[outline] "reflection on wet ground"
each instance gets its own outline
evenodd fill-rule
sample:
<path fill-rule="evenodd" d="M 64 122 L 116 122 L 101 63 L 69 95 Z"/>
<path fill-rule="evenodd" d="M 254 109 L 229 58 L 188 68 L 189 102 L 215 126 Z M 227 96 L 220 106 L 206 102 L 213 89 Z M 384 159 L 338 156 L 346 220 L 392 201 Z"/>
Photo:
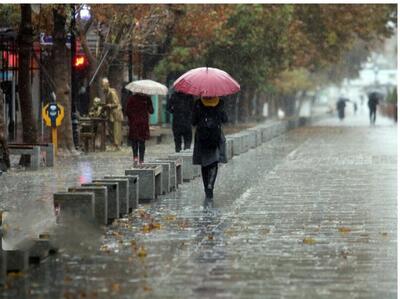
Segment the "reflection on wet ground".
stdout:
<path fill-rule="evenodd" d="M 180 189 L 138 209 L 134 213 L 104 229 L 104 238 L 99 248 L 86 249 L 78 254 L 67 250 L 51 258 L 21 278 L 10 278 L 6 289 L 2 289 L 1 298 L 264 298 L 378 298 L 396 298 L 396 129 L 392 126 L 338 128 L 332 123 L 294 130 L 240 156 L 220 168 L 214 202 L 205 202 L 199 178 L 182 185 Z M 121 174 L 130 162 L 128 149 L 126 155 L 107 153 L 93 157 L 85 157 L 38 176 L 28 184 L 21 183 L 19 188 L 9 183 L 21 176 L 29 179 L 27 174 L 19 173 L 6 177 L 8 194 L 21 194 L 27 201 L 30 194 L 41 194 L 45 201 L 50 199 L 50 194 L 68 186 L 108 174 Z M 149 148 L 149 155 L 159 156 L 171 151 L 172 144 Z M 49 178 L 50 184 L 42 184 L 45 177 Z"/>

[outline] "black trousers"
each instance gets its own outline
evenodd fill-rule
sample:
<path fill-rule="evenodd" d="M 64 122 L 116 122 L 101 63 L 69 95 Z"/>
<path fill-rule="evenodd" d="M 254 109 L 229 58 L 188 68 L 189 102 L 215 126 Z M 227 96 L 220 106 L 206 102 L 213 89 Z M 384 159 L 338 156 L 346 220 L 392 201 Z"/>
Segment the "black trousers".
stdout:
<path fill-rule="evenodd" d="M 137 140 L 131 140 L 132 146 L 133 156 L 134 158 L 138 158 L 139 155 L 139 161 L 143 162 L 144 161 L 145 147 L 145 141 Z"/>
<path fill-rule="evenodd" d="M 206 198 L 212 199 L 213 197 L 213 192 L 216 179 L 218 171 L 218 161 L 207 166 L 201 168 L 203 183 L 206 196 Z"/>
<path fill-rule="evenodd" d="M 370 107 L 369 106 L 370 112 L 370 122 L 371 124 L 375 124 L 376 118 L 376 108 Z"/>
<path fill-rule="evenodd" d="M 192 140 L 192 130 L 191 128 L 185 129 L 177 128 L 173 128 L 173 132 L 175 145 L 175 150 L 176 152 L 180 152 L 182 149 L 182 140 L 183 138 L 184 148 L 185 149 L 190 149 Z"/>

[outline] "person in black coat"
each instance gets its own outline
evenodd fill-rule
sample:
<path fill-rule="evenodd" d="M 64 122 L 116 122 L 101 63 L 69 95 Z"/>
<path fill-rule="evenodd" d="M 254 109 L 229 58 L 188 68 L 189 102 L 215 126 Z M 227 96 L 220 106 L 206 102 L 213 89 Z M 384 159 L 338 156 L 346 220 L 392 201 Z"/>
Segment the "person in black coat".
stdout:
<path fill-rule="evenodd" d="M 206 201 L 211 201 L 213 197 L 214 186 L 218 171 L 218 163 L 226 163 L 226 140 L 222 130 L 222 124 L 227 122 L 227 116 L 224 110 L 224 102 L 217 97 L 212 98 L 201 98 L 195 102 L 192 117 L 192 125 L 196 127 L 193 155 L 193 164 L 197 165 L 201 165 L 201 170 L 205 193 Z M 207 136 L 203 135 L 210 134 Z"/>
<path fill-rule="evenodd" d="M 380 98 L 380 94 L 377 92 L 373 92 L 368 95 L 368 105 L 370 113 L 369 115 L 370 119 L 370 124 L 375 124 L 376 119 L 376 115 L 377 105 L 379 104 Z"/>
<path fill-rule="evenodd" d="M 173 121 L 172 126 L 174 138 L 175 146 L 175 151 L 179 153 L 182 149 L 182 138 L 184 145 L 184 149 L 190 149 L 192 141 L 192 129 L 191 125 L 193 105 L 193 96 L 175 91 L 171 96 L 168 102 L 167 106 L 167 110 L 173 114 Z"/>
<path fill-rule="evenodd" d="M 346 102 L 349 100 L 344 98 L 339 98 L 336 105 L 337 106 L 338 116 L 341 121 L 345 118 L 345 112 Z"/>

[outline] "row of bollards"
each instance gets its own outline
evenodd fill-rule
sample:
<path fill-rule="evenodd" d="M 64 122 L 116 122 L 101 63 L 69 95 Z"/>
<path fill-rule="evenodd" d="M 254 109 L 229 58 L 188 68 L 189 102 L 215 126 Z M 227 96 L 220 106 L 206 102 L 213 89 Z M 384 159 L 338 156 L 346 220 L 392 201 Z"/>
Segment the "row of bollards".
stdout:
<path fill-rule="evenodd" d="M 65 217 L 69 215 L 76 219 L 97 225 L 110 225 L 114 220 L 125 216 L 138 207 L 139 201 L 155 200 L 157 196 L 177 190 L 179 185 L 201 176 L 201 166 L 192 164 L 192 150 L 185 150 L 178 153 L 171 154 L 166 158 L 155 159 L 125 170 L 125 174 L 104 176 L 103 178 L 95 179 L 91 182 L 68 188 L 65 192 L 58 192 L 53 195 L 54 208 L 57 225 L 65 224 Z M 262 144 L 271 139 L 300 124 L 299 119 L 292 120 L 268 122 L 240 132 L 226 136 L 226 155 L 228 160 Z M 13 250 L 0 250 L 0 284 L 4 284 L 7 273 L 15 271 L 24 271 L 28 269 L 30 263 L 37 263 L 45 259 L 51 253 L 57 250 L 52 244 L 52 239 L 49 233 L 43 231 L 31 244 L 27 249 Z M 3 214 L 0 210 L 0 246 L 2 239 L 2 220 Z"/>

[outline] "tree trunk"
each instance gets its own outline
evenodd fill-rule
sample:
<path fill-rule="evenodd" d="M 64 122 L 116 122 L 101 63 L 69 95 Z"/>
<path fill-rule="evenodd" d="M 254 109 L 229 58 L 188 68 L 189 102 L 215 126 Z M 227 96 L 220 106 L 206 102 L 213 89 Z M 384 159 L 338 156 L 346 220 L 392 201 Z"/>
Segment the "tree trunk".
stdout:
<path fill-rule="evenodd" d="M 0 91 L 0 151 L 2 154 L 0 157 L 0 161 L 4 164 L 6 168 L 10 168 L 10 162 L 9 157 L 8 146 L 5 132 L 4 113 L 4 103 L 3 94 L 1 90 Z"/>
<path fill-rule="evenodd" d="M 263 114 L 264 104 L 266 101 L 266 97 L 265 93 L 262 93 L 258 92 L 256 99 L 257 99 L 256 104 L 256 108 L 255 115 L 257 122 L 259 122 L 263 120 L 264 118 Z"/>
<path fill-rule="evenodd" d="M 70 79 L 70 52 L 65 45 L 66 41 L 66 33 L 65 29 L 66 21 L 66 14 L 62 11 L 63 7 L 59 4 L 58 8 L 53 9 L 54 30 L 53 31 L 53 51 L 52 56 L 54 68 L 54 81 L 57 89 L 55 90 L 57 103 L 61 104 L 64 108 L 64 118 L 60 127 L 58 127 L 58 148 L 73 152 L 74 148 L 71 119 L 71 102 Z"/>
<path fill-rule="evenodd" d="M 121 100 L 121 93 L 124 81 L 124 63 L 123 65 L 124 57 L 124 51 L 120 51 L 117 55 L 116 58 L 110 65 L 108 73 L 109 82 L 111 87 L 116 89 L 118 95 Z"/>
<path fill-rule="evenodd" d="M 18 36 L 19 52 L 18 86 L 22 118 L 23 136 L 23 143 L 36 143 L 38 139 L 38 134 L 37 125 L 33 113 L 33 109 L 31 89 L 30 74 L 31 52 L 32 50 L 33 34 L 31 16 L 31 4 L 21 4 L 21 22 Z"/>
<path fill-rule="evenodd" d="M 21 19 L 18 37 L 19 55 L 18 78 L 18 90 L 19 94 L 22 119 L 23 137 L 23 143 L 37 143 L 38 139 L 38 133 L 37 124 L 34 117 L 31 89 L 30 74 L 30 67 L 32 51 L 33 33 L 32 25 L 31 8 L 31 4 L 21 4 Z M 30 155 L 22 155 L 21 157 L 20 164 L 25 166 L 30 163 Z"/>
<path fill-rule="evenodd" d="M 248 121 L 249 112 L 248 108 L 249 108 L 248 100 L 248 96 L 249 94 L 248 90 L 244 88 L 239 99 L 239 121 L 244 123 Z"/>

